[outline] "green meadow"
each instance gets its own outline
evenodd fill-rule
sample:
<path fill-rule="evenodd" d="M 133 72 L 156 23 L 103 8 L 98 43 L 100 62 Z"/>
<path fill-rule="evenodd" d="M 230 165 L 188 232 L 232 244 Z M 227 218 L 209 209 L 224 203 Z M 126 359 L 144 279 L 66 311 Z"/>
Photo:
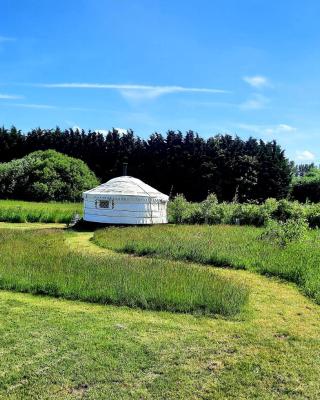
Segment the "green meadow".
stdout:
<path fill-rule="evenodd" d="M 35 230 L 21 231 L 0 229 L 0 288 L 37 294 L 43 294 L 70 299 L 76 299 L 105 304 L 125 305 L 147 309 L 210 314 L 234 315 L 240 312 L 247 301 L 249 293 L 245 285 L 217 276 L 211 268 L 203 268 L 196 265 L 186 265 L 180 262 L 148 259 L 125 258 L 115 254 L 107 258 L 99 256 L 88 255 L 71 251 L 66 244 L 66 237 L 73 233 L 66 233 L 61 230 Z"/>
<path fill-rule="evenodd" d="M 33 223 L 37 222 L 48 223 L 69 223 L 76 214 L 82 215 L 83 209 L 82 203 L 70 203 L 54 202 L 50 203 L 32 202 L 13 200 L 0 200 L 0 222 L 24 223 L 26 222 Z"/>
<path fill-rule="evenodd" d="M 74 232 L 56 228 L 47 229 L 48 224 L 1 224 L 0 229 L 0 353 L 0 399 L 109 399 L 114 400 L 137 399 L 238 399 L 286 400 L 315 399 L 320 398 L 320 307 L 302 294 L 294 284 L 241 269 L 216 267 L 199 259 L 198 263 L 190 262 L 190 257 L 170 259 L 168 255 L 146 252 L 147 257 L 123 253 L 123 245 L 133 234 L 133 228 L 113 228 L 96 232 L 93 242 L 93 232 Z M 206 236 L 196 227 L 162 227 L 136 229 L 135 236 L 144 242 L 149 235 L 149 246 L 154 246 L 153 240 L 158 237 L 158 246 L 168 246 L 169 241 L 163 242 L 167 230 L 172 229 L 171 240 L 176 247 L 184 248 Z M 218 242 L 220 247 L 226 239 L 215 227 L 210 227 L 211 239 L 202 250 Z M 247 234 L 245 227 L 237 227 L 239 239 Z M 108 250 L 96 244 L 98 236 L 105 246 L 108 240 Z M 230 234 L 229 227 L 220 226 Z"/>
<path fill-rule="evenodd" d="M 169 225 L 165 226 L 116 228 L 97 230 L 94 235 L 94 242 L 99 245 L 118 252 L 134 254 L 140 256 L 148 256 L 171 260 L 189 261 L 206 265 L 210 265 L 240 269 L 245 269 L 263 274 L 275 276 L 297 284 L 307 294 L 320 303 L 320 238 L 318 230 L 309 230 L 307 236 L 304 240 L 291 242 L 284 248 L 259 239 L 263 229 L 245 226 L 216 225 L 212 226 L 204 225 Z"/>

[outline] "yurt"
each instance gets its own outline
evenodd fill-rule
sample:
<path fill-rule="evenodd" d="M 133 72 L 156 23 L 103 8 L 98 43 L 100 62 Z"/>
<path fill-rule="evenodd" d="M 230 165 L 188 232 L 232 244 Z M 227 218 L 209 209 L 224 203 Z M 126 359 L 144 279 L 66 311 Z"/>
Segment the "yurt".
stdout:
<path fill-rule="evenodd" d="M 129 176 L 122 176 L 112 179 L 97 187 L 83 193 L 84 205 L 84 220 L 86 221 L 109 224 L 119 224 L 146 225 L 167 223 L 167 208 L 168 196 L 155 189 L 136 178 Z"/>

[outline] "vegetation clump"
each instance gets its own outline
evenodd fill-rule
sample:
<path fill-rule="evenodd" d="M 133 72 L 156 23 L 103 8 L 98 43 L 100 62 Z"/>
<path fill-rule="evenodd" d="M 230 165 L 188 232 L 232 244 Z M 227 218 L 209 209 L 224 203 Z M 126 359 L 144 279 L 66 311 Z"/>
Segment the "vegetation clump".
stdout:
<path fill-rule="evenodd" d="M 263 232 L 260 237 L 263 240 L 268 241 L 276 244 L 283 247 L 292 242 L 301 240 L 305 237 L 308 230 L 308 225 L 305 219 L 289 219 L 284 222 L 282 221 L 269 220 L 264 231 Z"/>
<path fill-rule="evenodd" d="M 207 224 L 211 225 L 218 224 L 243 225 L 251 225 L 259 227 L 265 226 L 271 219 L 284 222 L 289 219 L 297 220 L 298 219 L 305 219 L 311 228 L 320 227 L 320 204 L 308 203 L 302 204 L 297 201 L 291 201 L 284 199 L 278 200 L 271 198 L 260 204 L 254 203 L 218 202 L 215 194 L 210 194 L 207 199 L 200 203 L 196 203 L 188 202 L 183 195 L 179 195 L 169 202 L 168 207 L 168 214 L 169 222 L 177 224 Z"/>
<path fill-rule="evenodd" d="M 82 192 L 97 185 L 98 181 L 94 174 L 83 161 L 67 156 L 52 150 L 45 151 L 37 151 L 28 155 L 23 158 L 0 164 L 0 197 L 6 199 L 15 199 L 37 201 L 79 201 L 82 197 Z"/>
<path fill-rule="evenodd" d="M 296 177 L 293 179 L 291 193 L 291 197 L 296 200 L 303 202 L 309 201 L 315 203 L 320 202 L 320 169 L 313 166 L 313 167 L 309 169 L 303 176 Z"/>

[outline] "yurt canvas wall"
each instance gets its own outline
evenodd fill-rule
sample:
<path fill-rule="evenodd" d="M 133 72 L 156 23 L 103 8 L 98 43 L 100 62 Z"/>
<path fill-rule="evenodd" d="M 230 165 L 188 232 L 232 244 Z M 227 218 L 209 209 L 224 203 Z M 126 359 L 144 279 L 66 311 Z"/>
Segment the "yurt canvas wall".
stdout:
<path fill-rule="evenodd" d="M 129 176 L 125 176 L 112 179 L 106 183 L 83 193 L 84 202 L 84 220 L 87 221 L 111 224 L 154 224 L 167 223 L 167 207 L 168 197 L 140 180 Z"/>

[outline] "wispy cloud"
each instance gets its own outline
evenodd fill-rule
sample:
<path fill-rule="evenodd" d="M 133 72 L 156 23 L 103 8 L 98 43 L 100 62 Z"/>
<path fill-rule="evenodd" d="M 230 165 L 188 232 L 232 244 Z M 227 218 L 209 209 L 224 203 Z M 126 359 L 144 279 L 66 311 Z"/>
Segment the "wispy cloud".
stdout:
<path fill-rule="evenodd" d="M 20 99 L 24 98 L 24 96 L 18 95 L 2 94 L 0 94 L 0 99 L 12 100 L 16 99 Z"/>
<path fill-rule="evenodd" d="M 68 107 L 64 107 L 56 105 L 41 104 L 33 103 L 0 103 L 1 106 L 1 104 L 7 106 L 26 108 L 41 109 L 58 109 L 70 111 L 89 112 L 106 112 L 106 110 L 101 108 L 101 109 L 90 108 L 82 107 L 76 107 L 72 106 Z M 23 96 L 19 96 L 1 97 L 1 94 L 0 96 L 0 100 L 3 99 L 8 99 L 10 100 L 15 99 L 19 99 L 23 98 Z"/>
<path fill-rule="evenodd" d="M 258 89 L 265 87 L 270 86 L 270 83 L 268 79 L 264 76 L 258 75 L 254 75 L 256 76 L 247 76 L 243 77 L 243 80 L 251 86 Z"/>
<path fill-rule="evenodd" d="M 58 107 L 52 105 L 42 104 L 23 103 L 7 103 L 4 105 L 8 106 L 25 108 L 42 109 L 57 109 Z"/>
<path fill-rule="evenodd" d="M 218 107 L 231 108 L 236 108 L 242 110 L 257 110 L 262 109 L 266 107 L 270 101 L 269 98 L 258 93 L 254 93 L 248 99 L 241 103 L 231 102 L 209 101 L 199 101 L 191 100 L 193 101 L 186 100 L 182 100 L 181 103 L 189 106 L 196 107 L 205 107 L 214 108 Z"/>
<path fill-rule="evenodd" d="M 302 151 L 296 151 L 296 159 L 300 161 L 314 161 L 316 157 L 316 155 L 310 151 L 308 150 L 304 150 Z"/>
<path fill-rule="evenodd" d="M 12 42 L 16 40 L 15 38 L 11 37 L 1 36 L 0 34 L 0 43 L 8 42 Z"/>
<path fill-rule="evenodd" d="M 264 136 L 270 136 L 280 134 L 292 133 L 298 130 L 294 127 L 287 124 L 267 125 L 261 125 L 245 124 L 239 123 L 241 124 L 236 124 L 236 127 L 242 130 L 255 133 L 256 134 Z"/>
<path fill-rule="evenodd" d="M 247 100 L 241 104 L 240 103 L 240 108 L 244 110 L 253 110 L 262 109 L 266 107 L 270 100 L 266 97 L 260 94 L 256 93 L 255 93 Z"/>
<path fill-rule="evenodd" d="M 52 84 L 34 84 L 34 86 L 45 88 L 57 88 L 80 89 L 93 89 L 116 90 L 124 97 L 128 99 L 138 100 L 145 99 L 154 99 L 166 94 L 183 93 L 229 93 L 229 91 L 221 89 L 177 86 L 163 86 L 151 85 L 129 84 L 116 84 L 94 83 L 56 83 Z"/>
<path fill-rule="evenodd" d="M 265 133 L 268 134 L 272 135 L 270 134 L 284 133 L 288 133 L 296 131 L 296 128 L 292 126 L 285 124 L 278 124 L 278 125 L 271 127 L 265 129 Z"/>

